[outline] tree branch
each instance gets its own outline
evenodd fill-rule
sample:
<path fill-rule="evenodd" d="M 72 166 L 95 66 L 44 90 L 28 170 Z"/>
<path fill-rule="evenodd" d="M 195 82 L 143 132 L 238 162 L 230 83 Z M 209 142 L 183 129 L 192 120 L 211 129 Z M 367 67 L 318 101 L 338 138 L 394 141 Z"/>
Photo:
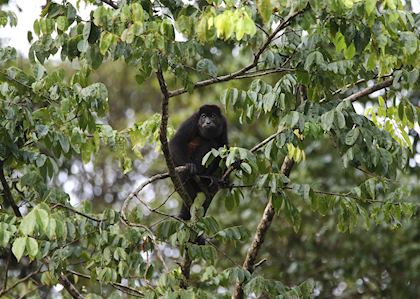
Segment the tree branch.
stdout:
<path fill-rule="evenodd" d="M 200 88 L 211 85 L 217 83 L 224 82 L 239 78 L 247 78 L 246 76 L 247 72 L 257 66 L 259 58 L 279 32 L 288 26 L 293 19 L 304 12 L 306 8 L 302 10 L 294 13 L 288 17 L 276 27 L 274 31 L 269 35 L 263 45 L 259 49 L 257 53 L 254 56 L 253 62 L 237 71 L 233 73 L 201 81 L 198 82 L 193 85 L 192 89 Z M 174 97 L 182 94 L 187 92 L 187 88 L 182 88 L 175 90 L 168 93 L 168 97 Z"/>
<path fill-rule="evenodd" d="M 274 139 L 284 131 L 284 128 L 279 128 L 279 130 L 275 133 L 271 135 L 259 143 L 254 146 L 250 151 L 253 153 L 254 153 L 271 141 Z M 238 161 L 238 163 L 234 163 L 236 164 L 230 166 L 223 175 L 221 179 L 221 181 L 224 181 L 235 169 L 239 168 L 240 164 L 243 161 Z"/>
<path fill-rule="evenodd" d="M 129 291 L 131 296 L 132 295 L 138 297 L 143 297 L 144 295 L 143 293 L 138 290 L 128 286 L 122 285 L 124 284 L 114 282 L 110 282 L 110 285 L 119 290 L 122 291 L 122 289 Z M 92 277 L 89 275 L 78 272 L 71 270 L 67 270 L 67 272 L 80 277 L 87 279 L 92 280 Z"/>
<path fill-rule="evenodd" d="M 162 151 L 164 155 L 169 174 L 174 185 L 175 189 L 179 194 L 184 202 L 191 206 L 192 200 L 189 196 L 184 187 L 180 179 L 180 178 L 175 170 L 175 166 L 170 153 L 169 148 L 167 137 L 168 111 L 168 105 L 169 95 L 166 83 L 162 71 L 160 63 L 159 68 L 156 73 L 159 83 L 162 94 L 163 95 L 161 109 L 161 121 L 159 137 L 161 144 Z"/>
<path fill-rule="evenodd" d="M 9 287 L 7 288 L 5 288 L 0 291 L 0 297 L 4 296 L 6 294 L 16 287 L 17 286 L 22 283 L 27 281 L 28 280 L 33 276 L 41 272 L 41 270 L 42 266 L 36 270 L 30 273 L 24 277 L 18 280 Z"/>
<path fill-rule="evenodd" d="M 3 194 L 5 201 L 5 203 L 13 209 L 15 216 L 19 217 L 23 217 L 17 205 L 14 200 L 12 195 L 8 184 L 5 178 L 3 166 L 4 165 L 4 161 L 0 160 L 0 179 L 3 189 Z"/>
<path fill-rule="evenodd" d="M 59 207 L 70 211 L 74 213 L 84 217 L 90 220 L 97 222 L 101 222 L 102 220 L 103 219 L 96 218 L 85 213 L 79 211 L 69 206 L 67 206 L 63 204 L 58 203 L 54 203 L 53 209 L 55 207 Z"/>
<path fill-rule="evenodd" d="M 390 86 L 392 85 L 394 79 L 392 77 L 382 82 L 376 84 L 370 87 L 368 87 L 357 92 L 343 99 L 343 101 L 347 100 L 348 101 L 353 102 L 361 98 L 374 92 Z"/>
<path fill-rule="evenodd" d="M 118 9 L 118 5 L 116 5 L 113 1 L 109 0 L 99 0 L 102 2 L 110 6 L 115 9 Z"/>
<path fill-rule="evenodd" d="M 66 276 L 62 273 L 61 273 L 59 278 L 60 282 L 67 291 L 73 298 L 78 299 L 83 299 L 83 297 L 75 287 Z"/>
<path fill-rule="evenodd" d="M 258 225 L 251 244 L 246 256 L 245 260 L 243 264 L 243 269 L 248 271 L 251 273 L 253 272 L 256 264 L 256 260 L 259 250 L 264 242 L 264 238 L 271 224 L 274 217 L 275 211 L 271 199 L 270 199 L 266 206 L 264 212 Z M 281 167 L 281 171 L 285 176 L 289 176 L 291 170 L 294 164 L 293 160 L 286 157 L 283 162 Z M 232 295 L 232 299 L 242 299 L 244 296 L 243 288 L 243 284 L 237 281 Z"/>

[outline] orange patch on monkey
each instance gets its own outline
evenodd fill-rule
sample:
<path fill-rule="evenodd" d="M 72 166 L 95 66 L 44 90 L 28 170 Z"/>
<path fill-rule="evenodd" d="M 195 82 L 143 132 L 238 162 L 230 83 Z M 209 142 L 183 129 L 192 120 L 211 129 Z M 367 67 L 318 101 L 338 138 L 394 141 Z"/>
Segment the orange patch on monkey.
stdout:
<path fill-rule="evenodd" d="M 191 154 L 196 151 L 196 150 L 199 146 L 201 143 L 201 139 L 198 137 L 195 138 L 188 143 L 188 153 Z"/>

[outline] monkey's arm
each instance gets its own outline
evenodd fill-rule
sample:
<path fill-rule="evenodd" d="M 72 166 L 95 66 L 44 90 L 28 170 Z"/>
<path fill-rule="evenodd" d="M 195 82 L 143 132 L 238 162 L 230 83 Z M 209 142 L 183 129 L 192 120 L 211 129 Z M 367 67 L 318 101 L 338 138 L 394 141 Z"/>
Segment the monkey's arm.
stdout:
<path fill-rule="evenodd" d="M 188 119 L 181 124 L 174 136 L 169 143 L 169 147 L 175 166 L 180 166 L 187 165 L 193 163 L 189 154 L 189 144 L 194 138 L 197 134 L 198 130 L 197 126 L 198 118 L 197 112 Z"/>

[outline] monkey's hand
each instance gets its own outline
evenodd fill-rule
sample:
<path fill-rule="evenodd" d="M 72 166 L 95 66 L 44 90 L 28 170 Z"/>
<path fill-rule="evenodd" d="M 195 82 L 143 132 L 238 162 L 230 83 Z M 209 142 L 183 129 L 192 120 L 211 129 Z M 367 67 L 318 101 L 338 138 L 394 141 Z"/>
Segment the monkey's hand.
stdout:
<path fill-rule="evenodd" d="M 185 166 L 188 172 L 192 175 L 194 175 L 198 173 L 198 168 L 196 164 L 192 163 L 186 163 Z"/>

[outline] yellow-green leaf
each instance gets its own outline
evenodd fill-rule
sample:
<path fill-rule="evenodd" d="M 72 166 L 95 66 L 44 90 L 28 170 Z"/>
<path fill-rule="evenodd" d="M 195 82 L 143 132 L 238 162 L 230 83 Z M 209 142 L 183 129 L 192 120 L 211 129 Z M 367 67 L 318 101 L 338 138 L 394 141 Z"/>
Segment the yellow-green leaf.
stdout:
<path fill-rule="evenodd" d="M 20 260 L 23 255 L 25 249 L 27 237 L 18 237 L 14 242 L 12 246 L 12 251 L 16 258 L 19 263 Z"/>
<path fill-rule="evenodd" d="M 28 237 L 26 240 L 26 251 L 29 256 L 33 259 L 37 254 L 38 252 L 38 244 L 36 240 L 34 238 Z"/>
<path fill-rule="evenodd" d="M 19 230 L 20 230 L 22 234 L 26 235 L 30 235 L 33 233 L 36 223 L 36 219 L 35 214 L 33 209 L 31 212 L 30 212 L 22 218 L 22 220 L 19 226 Z"/>
<path fill-rule="evenodd" d="M 368 16 L 369 15 L 370 15 L 376 7 L 376 4 L 377 0 L 366 0 L 365 3 L 365 10 Z"/>
<path fill-rule="evenodd" d="M 101 54 L 104 55 L 106 55 L 105 54 L 115 39 L 115 37 L 112 33 L 108 32 L 103 32 L 105 33 L 102 33 L 99 45 L 100 51 Z"/>
<path fill-rule="evenodd" d="M 256 0 L 258 11 L 262 18 L 265 24 L 266 23 L 270 20 L 270 18 L 272 13 L 272 9 L 271 0 Z"/>

